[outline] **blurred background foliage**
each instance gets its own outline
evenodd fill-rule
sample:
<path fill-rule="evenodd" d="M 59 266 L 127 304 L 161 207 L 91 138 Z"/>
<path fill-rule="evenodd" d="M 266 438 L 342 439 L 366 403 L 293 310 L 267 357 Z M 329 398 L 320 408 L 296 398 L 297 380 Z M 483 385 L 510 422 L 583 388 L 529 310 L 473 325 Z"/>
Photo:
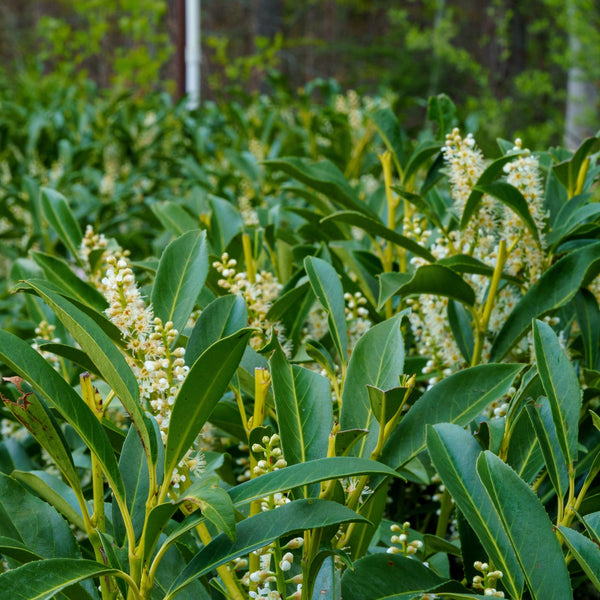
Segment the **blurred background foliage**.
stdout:
<path fill-rule="evenodd" d="M 521 136 L 533 147 L 541 148 L 568 140 L 564 128 L 574 129 L 574 142 L 597 129 L 597 85 L 600 80 L 600 8 L 589 0 L 317 0 L 202 0 L 202 85 L 204 99 L 237 98 L 258 92 L 274 92 L 273 86 L 291 91 L 312 80 L 334 78 L 341 88 L 372 94 L 392 91 L 395 95 L 394 108 L 407 130 L 419 130 L 425 121 L 426 98 L 437 93 L 448 93 L 460 109 L 460 118 L 478 136 L 483 149 L 497 137 Z M 4 65 L 0 86 L 8 88 L 31 86 L 33 94 L 41 75 L 54 77 L 54 85 L 75 81 L 84 86 L 89 79 L 112 93 L 130 90 L 141 97 L 151 91 L 175 92 L 174 50 L 176 43 L 175 0 L 4 0 L 0 5 L 0 65 Z M 569 79 L 578 83 L 571 90 Z"/>

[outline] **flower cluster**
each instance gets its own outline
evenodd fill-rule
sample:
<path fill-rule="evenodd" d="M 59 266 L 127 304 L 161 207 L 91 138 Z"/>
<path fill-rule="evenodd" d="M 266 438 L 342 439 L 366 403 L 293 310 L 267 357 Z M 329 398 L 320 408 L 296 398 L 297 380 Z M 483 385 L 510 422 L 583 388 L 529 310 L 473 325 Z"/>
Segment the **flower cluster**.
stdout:
<path fill-rule="evenodd" d="M 393 534 L 390 541 L 392 545 L 385 551 L 390 554 L 401 554 L 404 556 L 413 555 L 423 548 L 423 542 L 419 540 L 415 540 L 408 542 L 410 523 L 406 520 L 402 525 L 394 524 L 389 527 Z"/>
<path fill-rule="evenodd" d="M 35 329 L 35 333 L 37 338 L 31 345 L 31 347 L 44 357 L 56 370 L 60 370 L 60 360 L 58 356 L 41 348 L 38 342 L 38 340 L 42 342 L 60 343 L 60 338 L 55 337 L 54 334 L 56 327 L 44 320 Z"/>
<path fill-rule="evenodd" d="M 502 579 L 503 573 L 498 570 L 491 571 L 488 563 L 483 563 L 480 561 L 476 561 L 473 566 L 476 570 L 480 571 L 483 575 L 477 575 L 473 577 L 473 588 L 477 590 L 483 590 L 483 595 L 486 596 L 503 598 L 505 597 L 504 592 L 496 590 L 494 586 L 498 580 Z"/>

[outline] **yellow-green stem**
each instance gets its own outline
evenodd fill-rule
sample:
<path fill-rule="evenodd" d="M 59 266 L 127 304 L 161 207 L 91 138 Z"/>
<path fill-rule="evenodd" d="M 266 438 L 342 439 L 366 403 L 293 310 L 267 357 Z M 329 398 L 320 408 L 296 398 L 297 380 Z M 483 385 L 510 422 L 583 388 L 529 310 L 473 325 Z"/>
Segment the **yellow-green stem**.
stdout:
<path fill-rule="evenodd" d="M 500 240 L 496 265 L 488 292 L 487 298 L 482 316 L 478 323 L 477 332 L 471 365 L 474 366 L 480 364 L 485 339 L 491 314 L 496 300 L 496 296 L 501 278 L 504 265 L 507 257 L 505 240 Z"/>
<path fill-rule="evenodd" d="M 244 233 L 242 236 L 242 242 L 247 275 L 250 282 L 252 284 L 256 283 L 256 268 L 253 256 L 252 249 L 251 241 L 250 237 L 248 233 Z"/>

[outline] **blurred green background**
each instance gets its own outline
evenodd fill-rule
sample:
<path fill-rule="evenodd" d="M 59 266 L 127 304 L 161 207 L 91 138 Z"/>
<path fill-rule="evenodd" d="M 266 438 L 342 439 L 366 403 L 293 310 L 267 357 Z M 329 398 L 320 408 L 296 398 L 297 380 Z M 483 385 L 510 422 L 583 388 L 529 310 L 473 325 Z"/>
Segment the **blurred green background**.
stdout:
<path fill-rule="evenodd" d="M 523 137 L 531 147 L 541 148 L 564 142 L 571 146 L 597 129 L 597 87 L 600 80 L 600 7 L 588 0 L 303 0 L 202 0 L 202 98 L 217 99 L 282 89 L 292 91 L 312 80 L 333 78 L 342 89 L 355 89 L 361 94 L 394 94 L 394 107 L 407 130 L 423 127 L 426 99 L 433 94 L 446 93 L 454 100 L 468 129 L 476 133 L 484 147 L 497 137 Z M 90 79 L 109 94 L 129 90 L 141 96 L 155 90 L 176 94 L 177 0 L 2 0 L 0 7 L 0 86 L 4 95 L 29 87 L 34 94 L 42 74 L 53 77 L 56 85 Z"/>

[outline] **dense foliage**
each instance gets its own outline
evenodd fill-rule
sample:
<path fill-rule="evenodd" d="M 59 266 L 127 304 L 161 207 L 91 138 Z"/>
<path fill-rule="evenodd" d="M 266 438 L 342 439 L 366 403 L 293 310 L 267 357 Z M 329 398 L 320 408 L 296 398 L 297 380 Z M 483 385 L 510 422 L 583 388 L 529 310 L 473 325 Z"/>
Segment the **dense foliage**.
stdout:
<path fill-rule="evenodd" d="M 164 96 L 86 100 L 78 88 L 50 88 L 32 95 L 4 92 L 0 117 L 0 222 L 3 279 L 0 344 L 3 377 L 0 454 L 0 600 L 16 598 L 218 598 L 455 598 L 500 597 L 562 600 L 600 588 L 599 423 L 600 259 L 597 193 L 597 138 L 590 138 L 574 153 L 558 148 L 532 153 L 524 140 L 498 140 L 497 154 L 484 157 L 472 135 L 457 128 L 455 106 L 443 94 L 428 100 L 429 125 L 415 139 L 407 135 L 387 99 L 340 93 L 334 82 L 319 81 L 291 96 L 255 97 L 248 103 L 210 104 L 191 114 Z"/>

